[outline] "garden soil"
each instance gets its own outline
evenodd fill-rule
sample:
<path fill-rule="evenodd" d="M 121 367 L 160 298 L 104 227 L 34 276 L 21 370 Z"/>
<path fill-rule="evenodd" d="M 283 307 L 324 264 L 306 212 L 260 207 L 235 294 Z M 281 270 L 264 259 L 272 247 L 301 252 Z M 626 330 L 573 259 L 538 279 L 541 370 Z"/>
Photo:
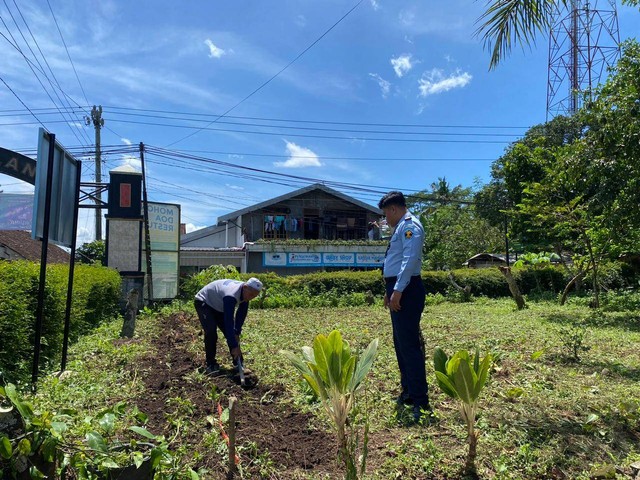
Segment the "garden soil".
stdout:
<path fill-rule="evenodd" d="M 233 372 L 225 372 L 217 378 L 194 374 L 203 365 L 204 357 L 198 321 L 192 314 L 181 312 L 160 318 L 160 334 L 151 340 L 152 347 L 136 366 L 137 373 L 146 385 L 145 394 L 136 400 L 137 407 L 149 417 L 147 428 L 155 434 L 164 434 L 169 440 L 179 431 L 179 445 L 169 445 L 172 450 L 182 447 L 192 451 L 197 469 L 205 467 L 210 473 L 205 478 L 224 478 L 226 460 L 224 448 L 219 448 L 220 442 L 216 435 L 221 436 L 219 408 L 227 408 L 230 396 L 236 396 L 236 433 L 240 462 L 244 478 L 272 478 L 295 479 L 308 472 L 333 478 L 340 478 L 336 457 L 336 445 L 333 435 L 311 415 L 297 411 L 282 388 L 262 384 L 252 373 L 247 378 L 248 388 L 242 388 Z M 270 461 L 281 474 L 266 473 Z"/>

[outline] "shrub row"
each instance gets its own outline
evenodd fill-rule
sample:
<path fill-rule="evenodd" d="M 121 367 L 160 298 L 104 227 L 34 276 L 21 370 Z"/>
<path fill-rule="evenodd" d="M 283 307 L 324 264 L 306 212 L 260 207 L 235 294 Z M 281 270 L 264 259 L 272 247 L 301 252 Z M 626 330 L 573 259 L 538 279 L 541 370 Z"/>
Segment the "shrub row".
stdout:
<path fill-rule="evenodd" d="M 267 297 L 263 300 L 255 300 L 257 306 L 269 307 L 300 306 L 322 306 L 334 303 L 341 305 L 361 301 L 366 303 L 368 295 L 379 296 L 385 295 L 380 270 L 361 271 L 316 272 L 311 274 L 282 277 L 273 273 L 255 274 L 266 285 Z M 470 286 L 472 295 L 476 296 L 499 297 L 510 295 L 508 286 L 502 274 L 496 269 L 461 269 L 450 272 L 460 286 Z M 567 281 L 563 268 L 548 266 L 544 267 L 514 269 L 512 272 L 524 294 L 551 291 L 555 293 L 561 291 Z M 251 275 L 238 273 L 234 267 L 213 266 L 187 279 L 183 285 L 182 291 L 185 298 L 193 298 L 197 291 L 209 282 L 223 278 L 246 279 Z M 422 277 L 428 294 L 440 294 L 445 295 L 451 290 L 451 284 L 448 278 L 449 272 L 439 271 L 423 271 Z M 278 297 L 290 298 L 289 302 L 282 298 L 278 301 Z M 329 300 L 334 295 L 337 300 Z"/>
<path fill-rule="evenodd" d="M 0 371 L 8 381 L 16 382 L 28 379 L 32 367 L 40 265 L 36 263 L 19 261 L 15 262 L 4 262 L 0 263 L 0 357 Z M 74 275 L 74 286 L 71 310 L 70 333 L 71 341 L 118 314 L 118 302 L 120 295 L 120 277 L 117 271 L 102 267 L 83 265 L 76 265 Z M 64 319 L 68 278 L 68 267 L 63 265 L 52 265 L 47 268 L 47 277 L 45 285 L 45 297 L 42 330 L 41 368 L 46 369 L 53 365 L 60 359 L 64 329 Z"/>

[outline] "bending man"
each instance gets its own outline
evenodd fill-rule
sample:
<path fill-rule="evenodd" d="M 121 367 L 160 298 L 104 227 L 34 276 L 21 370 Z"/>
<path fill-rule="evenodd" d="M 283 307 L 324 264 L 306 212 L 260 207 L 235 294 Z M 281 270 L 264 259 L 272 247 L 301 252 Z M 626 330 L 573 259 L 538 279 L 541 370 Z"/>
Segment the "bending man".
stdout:
<path fill-rule="evenodd" d="M 204 339 L 206 359 L 206 373 L 211 374 L 217 374 L 221 370 L 216 358 L 217 341 L 218 337 L 217 329 L 222 330 L 235 366 L 238 358 L 243 359 L 239 341 L 243 325 L 247 315 L 249 302 L 257 296 L 263 287 L 262 282 L 256 278 L 251 278 L 245 282 L 228 279 L 215 280 L 204 287 L 195 295 L 195 307 L 204 332 Z"/>

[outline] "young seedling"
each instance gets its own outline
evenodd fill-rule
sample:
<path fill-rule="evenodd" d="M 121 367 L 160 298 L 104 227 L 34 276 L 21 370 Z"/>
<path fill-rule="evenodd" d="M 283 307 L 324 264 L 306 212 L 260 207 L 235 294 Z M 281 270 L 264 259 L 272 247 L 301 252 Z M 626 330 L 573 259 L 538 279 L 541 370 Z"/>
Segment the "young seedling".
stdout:
<path fill-rule="evenodd" d="M 450 359 L 443 350 L 437 347 L 434 354 L 434 364 L 437 381 L 439 386 L 445 394 L 459 401 L 462 416 L 467 425 L 468 453 L 464 469 L 464 474 L 477 478 L 475 463 L 477 441 L 479 433 L 475 430 L 475 426 L 478 398 L 487 380 L 493 357 L 488 353 L 481 362 L 477 348 L 474 356 L 470 356 L 466 350 L 457 351 Z"/>

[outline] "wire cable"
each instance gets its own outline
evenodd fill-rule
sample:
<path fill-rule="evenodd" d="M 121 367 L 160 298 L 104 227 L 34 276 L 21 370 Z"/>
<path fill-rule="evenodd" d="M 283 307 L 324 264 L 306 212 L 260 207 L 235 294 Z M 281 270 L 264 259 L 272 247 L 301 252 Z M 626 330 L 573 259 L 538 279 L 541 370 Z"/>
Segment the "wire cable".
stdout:
<path fill-rule="evenodd" d="M 237 103 L 227 110 L 217 118 L 201 129 L 169 144 L 166 147 L 172 146 L 185 140 L 205 129 L 207 127 L 221 118 L 225 116 L 262 89 L 287 69 L 321 40 L 357 8 L 365 0 L 359 0 L 356 4 L 318 38 L 307 47 L 284 67 Z"/>
<path fill-rule="evenodd" d="M 74 63 L 71 58 L 69 51 L 58 23 L 56 17 L 49 1 L 50 0 L 46 0 L 55 23 L 61 39 L 67 54 L 69 60 L 72 66 L 75 75 L 84 97 L 84 98 L 88 105 L 90 103 L 87 98 L 86 94 L 75 67 Z"/>
<path fill-rule="evenodd" d="M 31 47 L 8 6 L 7 1 L 3 1 L 18 31 L 40 68 L 40 71 L 48 82 L 61 105 L 67 113 L 65 103 L 58 93 L 52 81 L 45 72 L 37 56 Z M 22 20 L 54 80 L 59 90 L 63 91 L 59 82 L 40 47 L 40 46 L 15 0 L 12 0 Z M 72 126 L 75 126 L 80 132 L 90 143 L 91 141 L 85 131 L 74 122 L 71 116 L 69 116 L 69 127 L 73 132 Z M 66 118 L 50 96 L 49 97 L 63 117 Z M 26 60 L 26 56 L 19 48 L 19 51 Z M 29 65 L 32 71 L 37 78 L 37 75 L 29 63 Z M 67 98 L 67 106 L 71 106 Z M 14 39 L 16 45 L 19 43 Z M 82 144 L 82 140 L 78 139 Z M 78 138 L 76 134 L 73 135 Z"/>

